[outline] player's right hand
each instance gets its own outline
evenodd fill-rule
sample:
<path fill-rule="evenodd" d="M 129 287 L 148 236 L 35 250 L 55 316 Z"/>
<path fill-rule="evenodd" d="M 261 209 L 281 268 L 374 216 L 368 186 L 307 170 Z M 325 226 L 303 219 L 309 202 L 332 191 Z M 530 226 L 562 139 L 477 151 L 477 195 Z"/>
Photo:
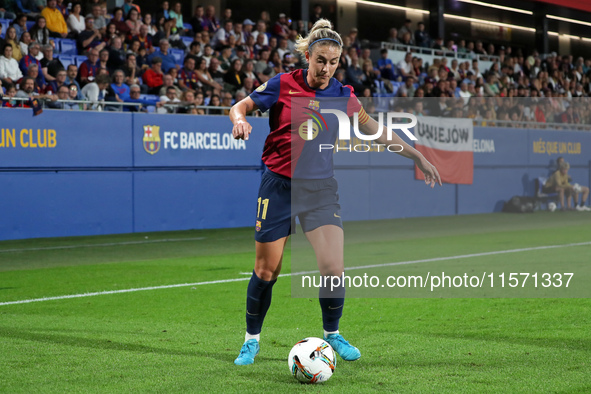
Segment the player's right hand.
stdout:
<path fill-rule="evenodd" d="M 246 121 L 242 120 L 238 120 L 234 126 L 233 127 L 232 132 L 233 136 L 235 139 L 239 139 L 248 140 L 252 129 L 252 126 Z"/>

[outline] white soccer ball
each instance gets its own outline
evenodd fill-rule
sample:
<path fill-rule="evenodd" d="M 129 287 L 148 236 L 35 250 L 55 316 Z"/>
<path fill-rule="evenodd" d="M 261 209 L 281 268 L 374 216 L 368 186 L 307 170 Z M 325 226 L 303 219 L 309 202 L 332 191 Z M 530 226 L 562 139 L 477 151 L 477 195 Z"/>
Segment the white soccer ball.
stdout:
<path fill-rule="evenodd" d="M 290 371 L 295 378 L 303 383 L 310 383 L 312 384 L 325 382 L 331 377 L 334 372 L 336 364 L 336 356 L 334 351 L 328 342 L 320 338 L 310 337 L 297 342 L 289 353 L 288 362 Z"/>
<path fill-rule="evenodd" d="M 549 202 L 548 205 L 548 209 L 550 212 L 554 212 L 555 211 L 557 207 L 556 203 L 552 202 Z"/>
<path fill-rule="evenodd" d="M 573 191 L 576 193 L 580 193 L 582 192 L 582 188 L 580 184 L 576 183 L 573 186 Z"/>

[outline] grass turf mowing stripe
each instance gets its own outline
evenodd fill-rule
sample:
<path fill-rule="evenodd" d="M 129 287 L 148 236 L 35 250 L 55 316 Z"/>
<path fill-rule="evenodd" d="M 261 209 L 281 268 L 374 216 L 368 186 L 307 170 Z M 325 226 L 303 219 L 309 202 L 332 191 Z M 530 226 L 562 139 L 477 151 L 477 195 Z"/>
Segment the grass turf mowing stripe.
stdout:
<path fill-rule="evenodd" d="M 196 237 L 194 238 L 163 239 L 158 240 L 138 241 L 116 242 L 111 243 L 91 244 L 74 245 L 70 245 L 47 247 L 30 248 L 12 249 L 6 249 L 4 250 L 0 249 L 0 253 L 15 252 L 41 251 L 48 250 L 73 249 L 77 248 L 96 247 L 116 246 L 142 244 L 160 243 L 167 242 L 173 242 L 194 241 L 207 239 L 204 237 Z"/>
<path fill-rule="evenodd" d="M 116 294 L 143 291 L 195 286 L 243 281 L 250 280 L 249 276 L 244 278 L 223 279 L 219 280 L 202 282 L 178 284 L 137 288 L 77 294 L 15 301 L 4 302 L 0 302 L 1 306 L 67 299 L 87 297 L 102 295 Z M 517 253 L 538 250 L 583 246 L 591 245 L 591 242 L 583 242 L 579 243 L 575 243 L 543 246 L 505 250 L 469 254 L 407 261 L 352 267 L 345 268 L 348 270 L 358 270 L 362 269 L 403 265 L 431 262 L 487 256 L 511 253 Z M 318 271 L 305 271 L 307 272 L 288 273 L 278 275 L 282 277 L 312 274 Z"/>

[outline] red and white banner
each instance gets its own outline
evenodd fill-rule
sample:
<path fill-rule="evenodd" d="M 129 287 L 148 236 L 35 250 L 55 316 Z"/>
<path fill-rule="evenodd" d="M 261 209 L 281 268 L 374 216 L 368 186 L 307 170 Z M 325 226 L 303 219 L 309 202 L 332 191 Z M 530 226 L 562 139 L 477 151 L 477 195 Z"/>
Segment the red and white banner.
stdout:
<path fill-rule="evenodd" d="M 442 118 L 436 117 L 417 117 L 418 122 L 414 129 L 414 135 L 418 139 L 415 143 L 415 148 L 423 154 L 430 162 L 436 166 L 443 182 L 453 184 L 473 184 L 473 124 L 471 119 Z M 415 178 L 424 180 L 424 174 L 415 166 Z"/>

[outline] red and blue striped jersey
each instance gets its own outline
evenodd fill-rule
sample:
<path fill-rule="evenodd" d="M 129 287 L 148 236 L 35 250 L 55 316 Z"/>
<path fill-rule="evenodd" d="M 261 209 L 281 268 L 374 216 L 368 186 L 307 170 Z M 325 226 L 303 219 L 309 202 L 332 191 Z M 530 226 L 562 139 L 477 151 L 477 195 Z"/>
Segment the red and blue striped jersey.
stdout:
<path fill-rule="evenodd" d="M 319 149 L 320 144 L 335 144 L 338 133 L 338 118 L 331 114 L 320 114 L 321 109 L 338 109 L 352 117 L 354 113 L 361 111 L 361 105 L 354 94 L 353 88 L 332 78 L 325 89 L 312 89 L 306 81 L 307 71 L 300 69 L 289 73 L 278 74 L 255 90 L 250 97 L 263 113 L 270 109 L 269 117 L 270 133 L 266 139 L 263 151 L 262 160 L 270 170 L 284 176 L 296 179 L 325 179 L 333 176 L 333 149 Z M 316 121 L 313 140 L 307 139 L 305 133 L 307 121 L 312 118 Z"/>

